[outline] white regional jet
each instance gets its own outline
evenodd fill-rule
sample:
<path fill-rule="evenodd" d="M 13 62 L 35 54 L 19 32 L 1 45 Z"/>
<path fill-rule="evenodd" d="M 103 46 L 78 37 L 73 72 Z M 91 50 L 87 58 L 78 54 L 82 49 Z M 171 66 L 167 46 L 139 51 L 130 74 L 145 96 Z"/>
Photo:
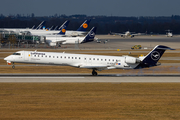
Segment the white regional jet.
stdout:
<path fill-rule="evenodd" d="M 67 37 L 61 36 L 64 34 L 54 35 L 48 35 L 44 36 L 46 37 L 46 43 L 50 46 L 56 46 L 60 44 L 74 44 L 78 43 L 76 44 L 82 43 L 94 41 L 94 39 L 96 31 L 96 27 L 93 27 L 88 33 L 85 37 Z M 66 30 L 62 28 L 61 33 L 65 33 L 66 31 Z"/>
<path fill-rule="evenodd" d="M 137 57 L 125 56 L 109 56 L 97 55 L 77 54 L 64 53 L 47 52 L 27 51 L 19 51 L 11 55 L 10 55 L 3 59 L 6 60 L 9 65 L 13 63 L 12 69 L 13 68 L 15 68 L 14 63 L 26 63 L 39 64 L 58 65 L 65 65 L 79 68 L 83 68 L 92 69 L 92 75 L 97 75 L 97 70 L 99 71 L 109 69 L 139 69 L 149 67 L 157 66 L 157 63 L 163 54 L 167 49 L 172 50 L 174 50 L 166 46 L 161 45 L 157 45 L 154 49 L 145 56 L 136 58 Z"/>
<path fill-rule="evenodd" d="M 124 33 L 116 33 L 112 32 L 109 34 L 116 35 L 120 35 L 120 36 L 125 38 L 126 37 L 131 37 L 131 38 L 135 36 L 138 36 L 140 34 L 135 34 L 133 31 L 133 33 L 129 31 L 127 31 L 123 34 Z"/>

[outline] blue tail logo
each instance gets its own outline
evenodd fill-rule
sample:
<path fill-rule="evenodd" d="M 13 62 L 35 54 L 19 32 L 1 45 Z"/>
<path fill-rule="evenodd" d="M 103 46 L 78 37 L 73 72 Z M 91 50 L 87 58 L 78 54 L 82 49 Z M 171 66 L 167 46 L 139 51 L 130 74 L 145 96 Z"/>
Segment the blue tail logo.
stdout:
<path fill-rule="evenodd" d="M 89 37 L 95 37 L 95 35 L 94 31 L 90 31 L 89 35 L 88 33 Z"/>
<path fill-rule="evenodd" d="M 160 53 L 158 51 L 153 51 L 151 54 L 152 61 L 153 59 L 155 61 L 160 59 Z"/>

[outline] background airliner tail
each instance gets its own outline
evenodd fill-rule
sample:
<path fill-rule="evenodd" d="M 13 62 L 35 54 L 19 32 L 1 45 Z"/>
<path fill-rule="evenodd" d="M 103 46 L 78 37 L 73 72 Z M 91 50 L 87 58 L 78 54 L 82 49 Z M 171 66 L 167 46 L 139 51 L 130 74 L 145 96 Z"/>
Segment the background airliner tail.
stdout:
<path fill-rule="evenodd" d="M 64 27 L 66 29 L 69 24 L 69 22 L 71 21 L 67 20 L 57 29 L 59 30 L 63 29 L 61 28 Z"/>
<path fill-rule="evenodd" d="M 84 38 L 82 42 L 81 43 L 89 42 L 94 41 L 95 33 L 96 35 L 96 29 L 98 28 L 94 27 L 93 27 Z"/>
<path fill-rule="evenodd" d="M 161 45 L 157 45 L 153 50 L 146 55 L 144 59 L 143 59 L 138 67 L 142 68 L 147 67 L 157 66 L 157 63 L 163 54 L 166 50 L 175 50 L 171 48 L 166 46 Z"/>
<path fill-rule="evenodd" d="M 64 22 L 61 26 L 62 27 L 59 27 L 60 32 L 57 34 L 61 35 L 65 35 L 66 31 L 66 29 L 70 21 L 68 20 Z"/>
<path fill-rule="evenodd" d="M 85 20 L 83 24 L 76 30 L 79 31 L 84 31 L 84 33 L 87 29 L 91 20 Z"/>
<path fill-rule="evenodd" d="M 36 28 L 36 30 L 41 29 L 43 29 L 44 25 L 45 25 L 46 21 L 42 21 Z"/>

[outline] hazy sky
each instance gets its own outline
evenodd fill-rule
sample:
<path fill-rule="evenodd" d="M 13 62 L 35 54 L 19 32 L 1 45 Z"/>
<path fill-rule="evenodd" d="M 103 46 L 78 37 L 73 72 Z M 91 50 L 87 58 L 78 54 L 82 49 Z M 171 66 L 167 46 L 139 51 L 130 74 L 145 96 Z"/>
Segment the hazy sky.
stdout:
<path fill-rule="evenodd" d="M 0 14 L 7 15 L 14 15 L 18 14 L 25 15 L 33 13 L 37 16 L 46 16 L 53 15 L 57 13 L 59 15 L 64 14 L 68 15 L 81 14 L 85 14 L 89 16 L 93 15 L 122 16 L 163 16 L 180 15 L 180 0 L 1 0 L 0 5 Z"/>

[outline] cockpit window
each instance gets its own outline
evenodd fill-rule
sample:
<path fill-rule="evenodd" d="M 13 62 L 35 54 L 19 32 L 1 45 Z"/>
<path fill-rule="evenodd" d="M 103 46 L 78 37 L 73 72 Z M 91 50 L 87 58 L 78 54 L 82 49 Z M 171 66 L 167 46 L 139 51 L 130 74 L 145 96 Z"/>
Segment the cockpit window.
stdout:
<path fill-rule="evenodd" d="M 21 55 L 21 53 L 13 53 L 13 55 Z"/>

